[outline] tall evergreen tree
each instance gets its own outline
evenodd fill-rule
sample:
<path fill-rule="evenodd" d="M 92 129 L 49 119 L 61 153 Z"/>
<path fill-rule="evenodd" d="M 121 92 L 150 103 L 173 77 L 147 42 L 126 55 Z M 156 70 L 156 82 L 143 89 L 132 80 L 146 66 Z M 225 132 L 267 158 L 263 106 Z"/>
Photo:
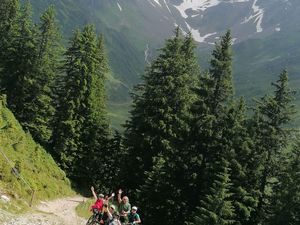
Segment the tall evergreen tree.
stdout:
<path fill-rule="evenodd" d="M 148 69 L 144 78 L 145 84 L 138 86 L 138 92 L 134 97 L 134 108 L 131 113 L 131 118 L 126 127 L 125 138 L 125 143 L 128 150 L 128 159 L 129 165 L 128 169 L 126 186 L 133 192 L 137 189 L 144 191 L 138 200 L 142 202 L 146 215 L 151 212 L 153 207 L 162 207 L 169 212 L 165 216 L 165 221 L 170 224 L 174 221 L 183 221 L 184 215 L 178 216 L 185 211 L 182 207 L 187 200 L 182 196 L 187 195 L 187 189 L 185 183 L 187 169 L 188 165 L 188 149 L 186 141 L 190 131 L 190 107 L 195 98 L 191 90 L 196 80 L 199 70 L 194 51 L 195 47 L 191 36 L 183 37 L 178 27 L 175 32 L 175 37 L 167 40 L 164 48 Z M 145 185 L 144 171 L 148 171 L 148 175 L 160 173 L 151 170 L 157 169 L 152 160 L 160 155 L 167 162 L 164 166 L 165 173 L 167 177 L 160 177 L 162 183 L 165 178 L 165 188 L 160 189 L 159 196 L 165 196 L 165 193 L 168 188 L 171 194 L 173 190 L 178 194 L 170 195 L 165 201 L 164 206 L 158 206 L 158 202 L 152 206 L 146 203 L 150 201 L 151 195 L 150 188 L 152 184 L 159 181 L 148 178 L 148 182 Z M 144 190 L 150 190 L 146 193 Z"/>
<path fill-rule="evenodd" d="M 281 163 L 281 170 L 278 177 L 278 182 L 273 189 L 272 206 L 272 215 L 267 224 L 274 225 L 278 225 L 282 224 L 293 225 L 300 224 L 300 162 L 299 139 L 293 147 L 292 151 L 285 156 Z"/>
<path fill-rule="evenodd" d="M 223 123 L 224 116 L 227 112 L 226 105 L 232 97 L 233 93 L 232 72 L 231 36 L 229 30 L 221 39 L 220 43 L 216 43 L 216 47 L 212 54 L 211 64 L 209 72 L 203 74 L 200 78 L 200 86 L 195 90 L 197 95 L 197 100 L 193 106 L 193 115 L 194 119 L 193 124 L 195 146 L 198 153 L 203 155 L 205 164 L 209 160 L 213 161 L 215 156 L 221 150 L 220 146 L 215 146 L 215 151 L 211 149 L 213 144 L 221 143 L 223 133 L 225 133 Z"/>
<path fill-rule="evenodd" d="M 213 94 L 211 97 L 211 106 L 214 113 L 217 113 L 219 107 L 221 107 L 223 103 L 225 103 L 232 98 L 233 94 L 232 70 L 232 52 L 231 47 L 232 43 L 231 32 L 227 31 L 225 35 L 221 37 L 221 42 L 217 43 L 213 52 L 212 55 L 213 56 L 210 63 L 210 69 L 209 71 L 214 81 L 214 89 Z"/>
<path fill-rule="evenodd" d="M 53 134 L 53 138 L 54 154 L 62 166 L 67 172 L 69 176 L 73 178 L 78 182 L 84 182 L 83 186 L 93 178 L 92 174 L 98 171 L 99 163 L 99 155 L 106 145 L 107 146 L 109 131 L 108 129 L 109 125 L 106 117 L 104 81 L 105 74 L 107 71 L 107 61 L 103 49 L 103 38 L 98 39 L 93 26 L 88 24 L 81 32 L 77 30 L 66 53 L 66 60 L 64 68 L 66 74 L 63 83 L 64 88 L 60 91 L 60 95 L 55 124 L 56 129 Z"/>
<path fill-rule="evenodd" d="M 61 90 L 58 101 L 57 112 L 55 116 L 54 129 L 52 137 L 53 155 L 60 164 L 61 167 L 67 171 L 69 175 L 73 172 L 74 166 L 77 162 L 77 155 L 79 150 L 82 146 L 81 145 L 80 139 L 85 118 L 81 111 L 86 107 L 83 104 L 83 100 L 85 96 L 85 91 L 87 90 L 85 78 L 83 72 L 80 56 L 81 56 L 81 31 L 76 30 L 72 39 L 70 42 L 70 46 L 66 52 L 66 58 L 64 68 L 66 74 L 63 81 L 63 90 Z"/>
<path fill-rule="evenodd" d="M 102 183 L 97 185 L 102 185 L 102 189 L 109 188 L 105 186 L 113 182 L 113 177 L 108 176 L 108 168 L 111 171 L 118 168 L 111 168 L 116 165 L 111 163 L 117 161 L 120 153 L 114 152 L 117 155 L 111 155 L 114 153 L 109 150 L 114 150 L 111 145 L 111 141 L 109 140 L 110 132 L 109 122 L 107 118 L 106 104 L 105 87 L 104 82 L 108 72 L 109 72 L 109 68 L 104 46 L 104 39 L 102 35 L 97 40 L 90 41 L 93 35 L 93 31 L 92 27 L 86 27 L 83 32 L 82 36 L 86 41 L 84 42 L 91 44 L 85 49 L 90 49 L 92 54 L 88 55 L 84 58 L 84 62 L 94 67 L 90 67 L 88 81 L 88 92 L 86 98 L 87 112 L 83 130 L 82 139 L 83 146 L 81 155 L 82 159 L 81 163 L 81 167 L 78 173 L 81 181 L 85 181 L 87 184 L 92 181 L 95 182 L 107 177 L 107 184 Z M 87 179 L 86 173 L 90 174 L 89 178 Z M 101 159 L 101 163 L 99 163 L 99 159 Z M 92 49 L 96 51 L 94 53 Z"/>
<path fill-rule="evenodd" d="M 19 5 L 19 1 L 17 0 L 4 0 L 0 2 L 0 55 L 0 68 L 4 67 L 3 63 L 4 63 L 8 53 L 9 47 L 14 36 L 17 29 L 17 20 L 19 16 L 19 9 L 20 11 Z M 0 77 L 0 84 L 1 82 L 1 75 Z M 1 74 L 1 69 L 0 70 L 0 76 Z"/>
<path fill-rule="evenodd" d="M 290 89 L 288 83 L 288 74 L 285 69 L 280 75 L 277 82 L 272 84 L 275 87 L 274 96 L 265 96 L 258 103 L 258 111 L 256 137 L 255 151 L 258 159 L 260 157 L 260 173 L 258 176 L 258 185 L 257 190 L 259 193 L 258 204 L 255 213 L 252 214 L 250 224 L 261 224 L 268 220 L 270 207 L 270 193 L 267 189 L 272 189 L 273 185 L 272 179 L 275 179 L 278 175 L 279 169 L 277 165 L 279 166 L 278 159 L 280 159 L 284 149 L 287 145 L 290 133 L 286 126 L 292 119 L 295 112 L 295 108 L 292 102 L 295 92 Z"/>
<path fill-rule="evenodd" d="M 4 38 L 8 38 L 6 36 L 14 25 L 14 23 L 18 15 L 19 7 L 19 1 L 17 0 L 2 0 L 0 4 L 0 22 L 1 40 L 1 47 L 4 43 L 2 42 Z"/>
<path fill-rule="evenodd" d="M 35 26 L 31 20 L 31 6 L 28 1 L 22 6 L 20 14 L 17 20 L 17 25 L 14 37 L 12 39 L 10 47 L 7 51 L 6 59 L 4 61 L 4 65 L 2 71 L 2 84 L 7 97 L 8 105 L 22 125 L 32 116 L 32 111 L 30 104 L 36 94 L 36 80 L 34 76 L 34 71 L 37 55 L 37 31 Z"/>
<path fill-rule="evenodd" d="M 253 174 L 252 165 L 254 164 L 252 156 L 253 141 L 251 140 L 248 128 L 248 120 L 246 116 L 246 106 L 244 101 L 242 98 L 240 101 L 234 104 L 230 104 L 223 120 L 224 121 L 223 126 L 226 127 L 226 131 L 223 136 L 223 140 L 227 142 L 226 146 L 229 146 L 228 152 L 229 152 L 227 160 L 229 160 L 230 166 L 230 176 L 232 185 L 230 191 L 232 194 L 230 198 L 235 210 L 234 224 L 240 225 L 245 224 L 250 218 L 251 212 L 255 211 L 257 196 L 253 188 L 253 182 L 252 184 Z"/>
<path fill-rule="evenodd" d="M 198 194 L 195 195 L 197 200 L 201 203 L 201 210 L 196 212 L 197 221 L 206 221 L 208 224 L 209 213 L 216 213 L 218 216 L 213 216 L 216 220 L 215 223 L 231 223 L 235 222 L 235 208 L 233 202 L 233 189 L 228 180 L 231 175 L 234 152 L 234 144 L 232 140 L 235 138 L 235 126 L 240 125 L 239 117 L 234 105 L 230 105 L 233 96 L 232 69 L 231 36 L 229 30 L 216 45 L 215 49 L 212 54 L 211 64 L 209 72 L 203 74 L 200 78 L 200 83 L 199 88 L 196 88 L 197 100 L 193 106 L 193 130 L 191 138 L 193 145 L 192 153 L 200 158 L 196 171 L 197 175 L 197 182 Z M 212 195 L 211 189 L 216 193 L 223 193 L 226 188 L 226 197 L 219 200 L 227 203 L 218 205 L 224 209 L 218 208 L 218 210 L 226 212 L 230 215 L 223 218 L 216 212 L 213 212 L 212 202 L 210 201 L 212 197 L 202 197 Z M 221 183 L 221 175 L 224 178 Z M 235 139 L 236 140 L 242 136 L 240 136 Z M 216 219 L 219 216 L 220 220 Z M 216 177 L 218 173 L 220 176 Z"/>
<path fill-rule="evenodd" d="M 62 55 L 62 46 L 60 42 L 61 38 L 56 20 L 55 19 L 55 8 L 52 6 L 45 11 L 41 17 L 41 22 L 39 27 L 38 48 L 37 57 L 34 74 L 35 76 L 35 96 L 32 97 L 33 100 L 26 106 L 32 110 L 29 115 L 23 123 L 23 124 L 31 133 L 35 139 L 37 141 L 41 144 L 46 145 L 49 143 L 52 131 L 51 123 L 53 119 L 54 114 L 53 91 L 54 81 L 59 73 L 60 62 Z"/>
<path fill-rule="evenodd" d="M 217 163 L 213 166 L 218 167 L 215 171 L 224 171 L 215 174 L 215 178 L 213 184 L 210 188 L 209 192 L 201 203 L 196 213 L 194 221 L 192 224 L 199 225 L 205 224 L 216 225 L 226 225 L 234 223 L 234 208 L 230 199 L 231 196 L 230 191 L 230 187 L 231 185 L 229 175 L 229 167 L 228 169 L 229 164 L 224 158 L 219 164 Z"/>

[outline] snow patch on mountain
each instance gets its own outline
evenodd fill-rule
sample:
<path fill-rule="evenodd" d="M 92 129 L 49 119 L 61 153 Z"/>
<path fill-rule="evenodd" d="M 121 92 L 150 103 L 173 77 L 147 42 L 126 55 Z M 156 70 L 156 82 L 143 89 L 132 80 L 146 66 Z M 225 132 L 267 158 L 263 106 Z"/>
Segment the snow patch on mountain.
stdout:
<path fill-rule="evenodd" d="M 163 6 L 160 4 L 159 0 L 152 0 L 161 7 Z"/>
<path fill-rule="evenodd" d="M 248 2 L 251 0 L 232 0 L 224 2 L 225 1 L 219 0 L 183 0 L 183 2 L 179 5 L 174 5 L 174 6 L 181 14 L 183 18 L 187 18 L 189 17 L 186 13 L 187 10 L 199 11 L 203 11 L 207 10 L 207 9 L 218 5 L 221 3 L 239 3 Z"/>
<path fill-rule="evenodd" d="M 163 0 L 165 5 L 168 10 L 171 15 L 172 13 L 166 1 L 167 0 Z"/>
<path fill-rule="evenodd" d="M 157 7 L 158 6 L 162 8 L 165 6 L 171 15 L 172 13 L 169 7 L 169 2 L 168 4 L 166 0 L 161 0 L 162 2 L 161 4 L 160 0 L 148 0 L 148 1 L 153 7 Z"/>
<path fill-rule="evenodd" d="M 155 2 L 152 2 L 152 0 L 148 0 L 149 3 L 154 7 L 158 6 L 153 3 Z M 157 4 L 161 5 L 160 4 L 160 3 L 156 0 L 154 0 L 156 3 Z"/>
<path fill-rule="evenodd" d="M 201 36 L 201 34 L 199 30 L 193 29 L 192 26 L 191 28 L 187 22 L 186 21 L 186 25 L 191 33 L 195 41 L 202 43 L 203 42 L 209 43 L 210 42 L 206 42 L 206 40 L 207 38 L 216 34 L 218 33 L 216 32 L 210 33 L 203 36 Z"/>
<path fill-rule="evenodd" d="M 263 31 L 262 25 L 262 21 L 264 16 L 264 9 L 260 8 L 261 7 L 257 5 L 257 1 L 259 0 L 254 0 L 252 7 L 253 13 L 255 13 L 251 15 L 242 22 L 242 24 L 246 23 L 254 19 L 254 23 L 256 23 L 256 30 L 258 33 Z"/>
<path fill-rule="evenodd" d="M 119 10 L 122 11 L 122 8 L 120 4 L 118 3 L 117 3 Z"/>

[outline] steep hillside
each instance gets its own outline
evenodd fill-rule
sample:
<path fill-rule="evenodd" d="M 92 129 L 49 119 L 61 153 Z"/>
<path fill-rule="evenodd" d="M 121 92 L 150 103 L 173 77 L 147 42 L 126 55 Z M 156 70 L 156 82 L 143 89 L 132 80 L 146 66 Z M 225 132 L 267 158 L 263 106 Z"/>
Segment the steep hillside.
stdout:
<path fill-rule="evenodd" d="M 50 155 L 40 146 L 36 144 L 28 133 L 25 133 L 20 125 L 16 120 L 11 112 L 6 108 L 4 99 L 0 96 L 0 195 L 5 194 L 11 199 L 10 203 L 5 203 L 0 200 L 0 208 L 16 212 L 23 211 L 28 205 L 31 200 L 33 189 L 35 192 L 34 197 L 34 201 L 50 199 L 72 194 L 69 180 L 66 178 L 65 174 L 56 164 Z"/>

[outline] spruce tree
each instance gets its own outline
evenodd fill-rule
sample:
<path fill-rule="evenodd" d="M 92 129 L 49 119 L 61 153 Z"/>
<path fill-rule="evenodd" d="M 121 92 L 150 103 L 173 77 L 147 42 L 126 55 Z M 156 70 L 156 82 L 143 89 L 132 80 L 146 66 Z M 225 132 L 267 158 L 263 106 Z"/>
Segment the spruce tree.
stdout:
<path fill-rule="evenodd" d="M 192 224 L 197 225 L 207 224 L 212 225 L 226 225 L 234 223 L 234 208 L 230 199 L 231 198 L 230 189 L 231 185 L 230 181 L 228 163 L 224 158 L 218 163 L 215 164 L 215 171 L 219 171 L 215 176 L 213 184 L 210 188 L 209 192 L 202 201 L 195 215 L 194 220 Z"/>
<path fill-rule="evenodd" d="M 17 24 L 7 53 L 2 70 L 2 85 L 7 96 L 8 105 L 22 125 L 34 114 L 30 105 L 34 98 L 37 92 L 37 85 L 34 73 L 37 56 L 37 31 L 35 26 L 31 20 L 31 6 L 28 1 L 21 7 L 20 15 L 17 19 Z"/>
<path fill-rule="evenodd" d="M 64 68 L 66 74 L 61 86 L 64 88 L 60 90 L 59 96 L 57 112 L 55 120 L 55 130 L 53 134 L 53 138 L 54 154 L 62 167 L 67 171 L 68 175 L 78 182 L 83 182 L 82 185 L 86 185 L 93 178 L 93 174 L 99 171 L 99 155 L 103 149 L 107 146 L 109 131 L 109 125 L 106 116 L 104 81 L 105 74 L 107 71 L 107 61 L 104 56 L 103 47 L 103 39 L 96 36 L 95 29 L 92 25 L 87 25 L 82 32 L 77 30 L 66 53 L 66 60 Z"/>
<path fill-rule="evenodd" d="M 7 58 L 7 55 L 9 51 L 9 47 L 10 47 L 14 36 L 17 29 L 17 20 L 19 16 L 20 10 L 19 5 L 19 1 L 17 0 L 2 0 L 0 3 L 0 56 L 0 85 L 1 83 L 1 69 L 4 65 L 3 64 Z"/>
<path fill-rule="evenodd" d="M 278 182 L 273 189 L 272 204 L 272 215 L 267 224 L 274 225 L 278 225 L 282 224 L 293 225 L 300 224 L 300 153 L 299 148 L 300 144 L 298 139 L 296 144 L 294 144 L 293 148 L 283 159 L 280 164 L 281 168 L 278 178 Z"/>
<path fill-rule="evenodd" d="M 56 20 L 55 19 L 55 10 L 53 6 L 50 6 L 43 14 L 40 19 L 39 34 L 38 41 L 37 58 L 34 72 L 36 85 L 35 96 L 32 96 L 32 101 L 27 105 L 31 110 L 31 116 L 26 118 L 23 124 L 29 130 L 36 141 L 45 146 L 49 143 L 52 131 L 51 123 L 54 115 L 54 104 L 53 100 L 54 94 L 54 82 L 57 76 L 60 72 L 60 62 L 62 55 L 62 47 L 60 42 L 61 38 Z"/>
<path fill-rule="evenodd" d="M 186 181 L 189 173 L 188 166 L 190 161 L 188 151 L 187 139 L 190 131 L 190 107 L 195 98 L 191 90 L 195 83 L 199 69 L 194 51 L 195 47 L 191 36 L 184 37 L 178 27 L 175 32 L 175 37 L 167 40 L 165 46 L 161 50 L 159 55 L 147 70 L 143 78 L 145 83 L 137 87 L 134 98 L 134 105 L 130 119 L 126 126 L 125 137 L 125 144 L 128 150 L 128 157 L 127 180 L 126 186 L 132 191 L 133 197 L 136 189 L 144 192 L 139 196 L 135 196 L 137 200 L 144 203 L 140 206 L 144 208 L 145 214 L 152 213 L 161 213 L 157 211 L 151 212 L 153 207 L 164 207 L 168 212 L 165 216 L 165 220 L 170 224 L 174 221 L 183 221 L 185 218 L 184 212 L 188 210 L 181 207 L 183 202 L 189 199 L 182 201 L 188 194 Z M 163 196 L 167 195 L 164 206 L 159 206 L 160 203 L 153 203 L 153 206 L 149 206 L 151 185 L 155 182 L 159 182 L 164 185 L 159 191 L 158 195 Z M 147 171 L 147 176 L 159 173 L 159 171 L 155 172 L 156 168 L 152 160 L 159 156 L 163 159 L 167 161 L 163 169 L 165 170 L 168 177 L 160 177 L 161 181 L 153 180 L 144 176 L 144 171 Z M 170 193 L 178 193 L 176 194 L 169 194 L 165 193 L 168 189 Z M 147 178 L 147 183 L 144 183 Z M 149 190 L 149 192 L 143 190 Z"/>
<path fill-rule="evenodd" d="M 201 75 L 199 87 L 194 90 L 197 95 L 197 100 L 194 104 L 192 110 L 194 116 L 191 139 L 193 144 L 192 154 L 198 157 L 196 169 L 197 179 L 196 181 L 198 192 L 195 197 L 201 204 L 201 215 L 199 218 L 199 211 L 195 212 L 199 220 L 204 221 L 209 218 L 208 214 L 213 209 L 209 198 L 203 199 L 203 196 L 211 196 L 211 189 L 213 188 L 215 193 L 222 192 L 223 186 L 218 185 L 220 177 L 214 176 L 217 174 L 230 177 L 232 185 L 227 186 L 227 181 L 223 184 L 227 187 L 226 191 L 227 195 L 226 202 L 223 206 L 226 212 L 226 204 L 230 205 L 228 213 L 232 216 L 223 222 L 226 223 L 240 224 L 240 220 L 246 220 L 249 216 L 252 204 L 252 197 L 246 188 L 245 175 L 248 157 L 238 155 L 247 153 L 250 144 L 245 123 L 245 107 L 242 101 L 238 104 L 234 103 L 233 98 L 232 67 L 231 36 L 229 30 L 216 45 L 212 55 L 211 63 L 209 71 Z M 205 212 L 208 213 L 205 217 Z M 215 223 L 221 223 L 220 221 Z"/>
<path fill-rule="evenodd" d="M 65 55 L 66 55 L 66 59 L 64 67 L 66 74 L 63 82 L 64 86 L 60 93 L 58 104 L 57 112 L 55 116 L 54 130 L 52 138 L 53 150 L 53 154 L 59 163 L 61 167 L 67 171 L 69 175 L 72 173 L 73 167 L 77 162 L 77 156 L 78 152 L 81 147 L 80 138 L 82 132 L 84 117 L 86 115 L 82 115 L 82 109 L 86 107 L 81 105 L 85 95 L 85 90 L 87 90 L 86 83 L 82 74 L 80 55 L 81 53 L 81 31 L 76 30 Z"/>
<path fill-rule="evenodd" d="M 194 139 L 196 151 L 204 156 L 204 163 L 209 163 L 213 161 L 221 149 L 220 146 L 211 146 L 222 142 L 222 135 L 226 133 L 223 120 L 227 114 L 228 107 L 225 106 L 232 98 L 233 93 L 232 72 L 231 36 L 229 30 L 221 39 L 220 43 L 217 43 L 212 55 L 211 63 L 209 72 L 203 74 L 200 78 L 199 88 L 194 89 L 197 95 L 197 101 L 194 103 L 192 112 L 194 117 L 193 122 Z M 209 148 L 216 148 L 214 150 Z"/>
<path fill-rule="evenodd" d="M 113 178 L 111 172 L 116 168 L 112 168 L 117 164 L 109 164 L 116 161 L 117 163 L 119 154 L 116 152 L 110 152 L 110 150 L 116 150 L 110 147 L 110 131 L 109 122 L 107 118 L 106 103 L 105 86 L 104 82 L 109 70 L 108 62 L 104 46 L 104 39 L 102 35 L 97 39 L 90 42 L 89 41 L 93 35 L 93 31 L 92 27 L 86 27 L 81 35 L 87 43 L 89 43 L 88 49 L 90 49 L 92 54 L 84 58 L 85 63 L 92 65 L 95 67 L 90 67 L 88 81 L 88 93 L 86 97 L 87 112 L 83 130 L 82 139 L 83 146 L 81 155 L 82 159 L 80 165 L 80 169 L 78 173 L 80 180 L 87 183 L 100 181 L 106 178 L 107 184 L 98 184 L 104 190 L 109 188 L 109 184 L 113 183 Z M 90 174 L 87 180 L 86 174 Z M 99 159 L 101 159 L 101 163 L 99 163 Z M 94 53 L 92 49 L 96 50 Z"/>
<path fill-rule="evenodd" d="M 209 71 L 214 81 L 214 89 L 213 94 L 211 97 L 211 106 L 214 113 L 218 113 L 218 108 L 222 106 L 222 104 L 226 102 L 232 98 L 234 90 L 233 91 L 232 72 L 232 52 L 231 47 L 232 43 L 231 32 L 227 30 L 226 34 L 221 37 L 221 42 L 217 43 L 213 52 L 212 55 L 213 56 L 210 63 L 210 67 Z"/>
<path fill-rule="evenodd" d="M 223 136 L 223 140 L 225 140 L 230 149 L 229 150 L 228 158 L 230 165 L 230 174 L 232 186 L 231 186 L 230 190 L 232 194 L 231 198 L 235 211 L 234 225 L 235 224 L 239 225 L 244 224 L 250 219 L 251 214 L 255 209 L 257 197 L 253 187 L 256 185 L 252 183 L 254 172 L 252 167 L 255 163 L 252 157 L 252 149 L 254 144 L 250 137 L 250 134 L 248 128 L 248 119 L 246 115 L 246 106 L 244 101 L 242 98 L 238 103 L 230 104 L 223 120 L 224 121 L 223 126 L 226 127 L 226 131 Z"/>
<path fill-rule="evenodd" d="M 272 180 L 278 176 L 279 169 L 277 165 L 281 164 L 278 161 L 281 157 L 289 141 L 289 137 L 290 133 L 288 129 L 286 129 L 287 124 L 291 121 L 296 109 L 292 103 L 295 92 L 290 89 L 288 83 L 288 74 L 285 69 L 280 75 L 278 81 L 272 84 L 275 87 L 274 96 L 264 96 L 257 104 L 258 111 L 257 118 L 255 148 L 255 152 L 256 158 L 259 158 L 259 162 L 260 172 L 257 176 L 258 182 L 257 192 L 259 193 L 258 202 L 256 209 L 251 218 L 250 224 L 260 224 L 269 219 L 270 201 L 271 198 L 269 190 L 273 188 L 273 184 Z"/>

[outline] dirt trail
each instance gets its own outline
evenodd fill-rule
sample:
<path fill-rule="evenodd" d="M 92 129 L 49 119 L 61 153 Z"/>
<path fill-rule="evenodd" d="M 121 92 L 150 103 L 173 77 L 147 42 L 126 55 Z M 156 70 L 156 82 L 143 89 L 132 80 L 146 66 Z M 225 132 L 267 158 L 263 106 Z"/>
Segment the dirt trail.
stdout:
<path fill-rule="evenodd" d="M 84 197 L 76 196 L 74 197 L 70 197 L 47 202 L 43 202 L 35 208 L 36 210 L 27 214 L 16 217 L 11 218 L 6 222 L 2 225 L 85 225 L 85 219 L 80 218 L 76 215 L 75 208 L 80 202 L 84 201 Z"/>

